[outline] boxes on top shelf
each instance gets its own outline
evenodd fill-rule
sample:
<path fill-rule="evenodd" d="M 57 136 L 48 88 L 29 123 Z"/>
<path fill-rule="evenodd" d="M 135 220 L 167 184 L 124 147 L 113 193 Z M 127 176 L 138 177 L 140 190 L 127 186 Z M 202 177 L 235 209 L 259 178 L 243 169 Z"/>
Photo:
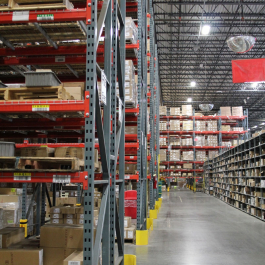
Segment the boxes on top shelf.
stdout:
<path fill-rule="evenodd" d="M 181 114 L 181 109 L 178 107 L 170 107 L 170 116 L 180 116 Z"/>
<path fill-rule="evenodd" d="M 238 131 L 239 132 L 244 131 L 244 128 L 242 127 L 232 127 L 232 131 Z"/>
<path fill-rule="evenodd" d="M 221 112 L 221 116 L 231 116 L 231 107 L 229 106 L 225 107 L 220 107 Z"/>
<path fill-rule="evenodd" d="M 182 105 L 182 115 L 185 116 L 192 116 L 193 114 L 193 112 L 192 105 Z"/>
<path fill-rule="evenodd" d="M 239 107 L 232 107 L 232 116 L 243 116 L 243 107 L 241 106 L 237 106 Z"/>
<path fill-rule="evenodd" d="M 226 132 L 231 131 L 231 126 L 229 125 L 222 125 L 221 127 L 221 131 L 228 131 Z"/>
<path fill-rule="evenodd" d="M 160 149 L 159 153 L 160 155 L 160 161 L 167 161 L 166 149 Z"/>
<path fill-rule="evenodd" d="M 166 131 L 167 129 L 167 122 L 165 121 L 160 121 L 159 124 L 159 130 L 162 131 Z"/>

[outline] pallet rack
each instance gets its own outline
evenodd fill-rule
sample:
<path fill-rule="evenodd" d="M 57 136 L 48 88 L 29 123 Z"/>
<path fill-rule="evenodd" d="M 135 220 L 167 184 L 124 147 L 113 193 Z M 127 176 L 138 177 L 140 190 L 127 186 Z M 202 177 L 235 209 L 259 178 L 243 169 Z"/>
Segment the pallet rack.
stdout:
<path fill-rule="evenodd" d="M 213 180 L 211 164 L 212 164 L 212 160 L 206 159 L 208 160 L 204 162 L 203 171 L 204 169 L 203 176 L 203 192 L 209 195 L 213 195 Z"/>
<path fill-rule="evenodd" d="M 248 112 L 246 109 L 244 112 L 244 116 L 222 116 L 219 110 L 218 115 L 212 116 L 195 116 L 195 109 L 192 116 L 170 116 L 170 110 L 171 109 L 167 108 L 167 115 L 160 115 L 160 121 L 167 121 L 167 130 L 160 131 L 160 137 L 167 139 L 167 146 L 160 146 L 160 149 L 167 149 L 167 160 L 163 162 L 162 160 L 159 165 L 164 165 L 168 168 L 160 170 L 161 173 L 166 173 L 166 179 L 173 178 L 170 175 L 171 172 L 191 173 L 193 175 L 187 177 L 187 187 L 196 192 L 196 182 L 200 179 L 202 179 L 204 161 L 196 161 L 196 151 L 199 150 L 206 151 L 215 150 L 220 153 L 222 149 L 228 148 L 222 144 L 224 140 L 235 139 L 239 140 L 240 138 L 243 140 L 247 138 Z M 193 151 L 193 160 L 187 161 L 170 161 L 169 156 L 169 151 L 172 149 L 179 149 L 181 152 L 186 151 Z M 168 127 L 169 127 L 169 120 L 180 120 L 180 122 L 187 120 L 192 121 L 193 129 L 188 131 L 170 131 Z M 205 136 L 208 135 L 214 135 L 218 136 L 218 146 L 200 146 L 196 145 L 196 136 Z M 196 130 L 196 121 L 209 121 L 212 120 L 217 120 L 217 131 L 200 131 Z M 170 136 L 176 136 L 180 138 L 185 137 L 192 139 L 192 145 L 188 146 L 172 146 L 169 142 Z M 243 127 L 243 131 L 221 131 L 222 125 L 227 124 L 226 121 L 228 120 L 233 120 L 229 124 L 233 126 L 238 126 L 239 122 L 242 127 Z M 192 165 L 192 169 L 170 169 L 170 165 L 182 165 L 187 163 Z"/>
<path fill-rule="evenodd" d="M 225 151 L 217 157 L 213 159 L 211 165 L 213 173 L 213 181 L 214 185 L 213 195 L 227 204 L 261 220 L 265 221 L 265 177 L 263 176 L 265 152 L 265 134 L 263 133 L 248 140 L 230 150 Z"/>
<path fill-rule="evenodd" d="M 44 30 L 40 30 L 43 36 L 51 46 L 16 48 L 5 38 L 3 42 L 8 48 L 0 48 L 1 66 L 11 66 L 21 74 L 23 78 L 16 78 L 16 82 L 24 82 L 23 73 L 16 67 L 20 65 L 51 65 L 64 68 L 66 64 L 77 79 L 65 76 L 60 80 L 64 82 L 79 81 L 85 81 L 85 100 L 73 100 L 51 101 L 42 100 L 24 101 L 0 101 L 1 126 L 5 131 L 0 132 L 0 137 L 5 138 L 8 131 L 8 138 L 25 138 L 24 132 L 28 130 L 24 144 L 16 144 L 17 148 L 40 146 L 54 147 L 68 146 L 85 148 L 85 170 L 76 172 L 43 173 L 33 172 L 29 175 L 22 172 L 0 172 L 0 183 L 22 183 L 23 187 L 22 208 L 22 219 L 27 220 L 26 203 L 26 195 L 27 187 L 31 184 L 36 183 L 35 191 L 41 199 L 41 205 L 37 203 L 38 221 L 37 233 L 40 231 L 40 225 L 44 224 L 45 195 L 47 191 L 46 183 L 52 183 L 54 190 L 58 183 L 78 183 L 78 200 L 80 201 L 82 187 L 84 191 L 84 265 L 97 263 L 102 248 L 102 264 L 123 264 L 124 250 L 124 184 L 125 180 L 137 181 L 137 230 L 146 230 L 147 210 L 147 194 L 148 178 L 153 184 L 157 179 L 158 173 L 159 136 L 158 132 L 159 110 L 159 88 L 157 48 L 154 42 L 154 25 L 151 0 L 150 2 L 151 26 L 147 27 L 147 1 L 135 1 L 130 2 L 113 0 L 98 1 L 88 0 L 80 7 L 72 9 L 39 10 L 18 12 L 9 11 L 0 13 L 0 23 L 12 25 L 43 22 L 45 24 L 61 22 L 79 22 L 82 29 L 85 33 L 85 42 L 77 45 L 66 46 L 55 43 Z M 124 92 L 125 59 L 131 59 L 137 65 L 138 77 L 138 104 L 136 108 L 125 109 Z M 150 73 L 152 77 L 150 87 L 150 102 L 155 102 L 150 119 L 151 124 L 152 122 L 150 156 L 147 156 L 147 92 L 147 33 L 150 27 L 151 44 L 150 61 Z M 125 44 L 125 12 L 138 20 L 138 44 Z M 95 244 L 93 242 L 94 235 L 93 225 L 94 189 L 98 184 L 103 186 L 103 196 L 98 221 Z M 102 120 L 97 85 L 97 79 L 102 79 L 101 72 L 105 72 L 106 84 L 106 103 L 103 108 L 104 115 Z M 94 173 L 94 151 L 95 147 L 100 151 L 103 173 Z M 137 163 L 137 175 L 124 175 L 124 160 Z M 137 135 L 125 135 L 124 124 L 129 121 L 137 122 Z M 158 194 L 152 183 L 149 187 L 150 197 L 150 208 L 154 209 Z M 36 105 L 48 106 L 48 111 L 44 112 L 34 110 Z M 119 205 L 116 206 L 115 185 L 119 185 Z M 127 52 L 134 49 L 138 49 L 138 57 L 134 58 Z M 29 143 L 29 138 L 40 138 L 38 145 Z M 147 164 L 150 159 L 152 171 L 151 176 L 147 175 Z M 115 257 L 115 230 L 117 235 L 118 257 Z M 82 64 L 85 71 L 69 66 L 71 64 Z M 105 41 L 103 45 L 99 43 L 99 39 L 102 34 L 104 24 L 104 31 Z M 116 82 L 117 78 L 119 83 L 119 98 L 116 94 Z M 59 139 L 59 143 L 49 143 L 46 139 Z M 10 115 L 19 113 L 20 118 L 9 118 Z M 78 139 L 77 143 L 64 143 L 72 139 Z M 80 112 L 84 115 L 77 117 L 71 114 Z M 13 82 L 8 76 L 2 82 Z M 119 162 L 119 175 L 116 174 L 116 166 Z M 50 206 L 55 205 L 55 195 L 52 203 L 49 199 Z M 62 113 L 67 114 L 69 118 L 62 118 Z M 98 143 L 94 142 L 96 133 L 98 138 Z M 125 155 L 133 150 L 134 155 Z M 57 128 L 63 128 L 62 132 Z M 118 21 L 120 26 L 118 31 Z"/>

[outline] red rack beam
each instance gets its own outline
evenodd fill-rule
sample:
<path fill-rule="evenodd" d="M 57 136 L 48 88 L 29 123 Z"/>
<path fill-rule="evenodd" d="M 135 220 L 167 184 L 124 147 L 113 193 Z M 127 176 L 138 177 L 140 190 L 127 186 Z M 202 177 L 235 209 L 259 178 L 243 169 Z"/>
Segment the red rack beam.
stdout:
<path fill-rule="evenodd" d="M 2 172 L 4 171 L 0 172 L 0 183 L 62 183 L 58 180 L 64 178 L 68 179 L 70 183 L 82 183 L 83 185 L 83 189 L 86 190 L 88 189 L 88 173 L 86 172 L 53 172 L 24 172 L 20 171 L 10 172 Z"/>
<path fill-rule="evenodd" d="M 175 119 L 186 120 L 186 119 L 193 120 L 191 119 L 195 118 L 195 120 L 218 120 L 220 117 L 223 120 L 243 120 L 248 116 L 161 116 L 160 114 L 160 118 L 161 120 L 170 119 Z"/>

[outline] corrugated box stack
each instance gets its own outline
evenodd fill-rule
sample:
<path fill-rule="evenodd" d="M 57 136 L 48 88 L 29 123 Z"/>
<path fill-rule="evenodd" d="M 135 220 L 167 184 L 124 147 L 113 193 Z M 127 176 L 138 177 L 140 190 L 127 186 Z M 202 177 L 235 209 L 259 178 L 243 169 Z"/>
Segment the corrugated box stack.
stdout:
<path fill-rule="evenodd" d="M 180 150 L 171 150 L 170 153 L 170 161 L 180 161 Z"/>
<path fill-rule="evenodd" d="M 192 151 L 183 151 L 183 161 L 193 161 L 194 159 L 194 152 Z"/>
<path fill-rule="evenodd" d="M 222 125 L 221 127 L 221 131 L 230 131 L 231 129 L 230 125 Z"/>
<path fill-rule="evenodd" d="M 180 120 L 170 120 L 170 130 L 173 131 L 180 131 Z"/>
<path fill-rule="evenodd" d="M 208 121 L 207 122 L 207 130 L 210 131 L 218 131 L 217 122 L 217 120 L 210 120 Z"/>
<path fill-rule="evenodd" d="M 170 136 L 170 145 L 175 146 L 180 146 L 181 144 L 181 138 L 172 136 Z"/>
<path fill-rule="evenodd" d="M 182 130 L 185 131 L 192 131 L 193 129 L 193 121 L 183 121 L 183 125 Z"/>
<path fill-rule="evenodd" d="M 181 114 L 181 109 L 178 107 L 171 107 L 170 110 L 170 116 L 180 116 Z"/>
<path fill-rule="evenodd" d="M 125 134 L 137 134 L 137 126 L 125 126 Z"/>
<path fill-rule="evenodd" d="M 196 161 L 205 161 L 207 157 L 206 156 L 206 151 L 196 151 Z"/>
<path fill-rule="evenodd" d="M 206 121 L 197 120 L 195 123 L 196 125 L 196 129 L 194 130 L 199 131 L 207 131 L 206 126 Z"/>
<path fill-rule="evenodd" d="M 165 106 L 159 106 L 159 114 L 162 116 L 167 116 L 167 107 Z"/>
<path fill-rule="evenodd" d="M 209 160 L 211 160 L 216 156 L 218 155 L 218 151 L 214 151 L 210 150 L 208 153 Z"/>
<path fill-rule="evenodd" d="M 195 144 L 195 146 L 205 146 L 205 141 L 206 143 L 205 138 L 205 136 L 204 135 L 202 136 L 196 136 L 194 140 Z"/>
<path fill-rule="evenodd" d="M 218 139 L 216 135 L 208 135 L 207 138 L 207 143 L 208 141 L 207 145 L 210 146 L 218 146 Z"/>
<path fill-rule="evenodd" d="M 138 39 L 138 30 L 132 18 L 130 17 L 126 17 L 125 20 L 125 38 L 127 42 L 131 43 L 136 44 Z"/>
<path fill-rule="evenodd" d="M 220 107 L 221 112 L 221 116 L 231 116 L 231 107 L 227 106 L 229 107 Z"/>
<path fill-rule="evenodd" d="M 242 127 L 232 127 L 232 131 L 235 131 L 240 132 L 244 131 L 244 128 Z"/>
<path fill-rule="evenodd" d="M 159 124 L 159 130 L 162 131 L 167 131 L 167 122 L 165 121 L 160 121 Z"/>
<path fill-rule="evenodd" d="M 193 146 L 193 139 L 191 138 L 184 138 L 182 139 L 181 140 L 181 145 L 184 146 Z"/>
<path fill-rule="evenodd" d="M 193 114 L 193 112 L 192 105 L 182 105 L 182 115 L 185 116 L 192 116 Z"/>
<path fill-rule="evenodd" d="M 237 107 L 232 107 L 232 116 L 243 116 L 243 107 L 241 106 Z"/>
<path fill-rule="evenodd" d="M 137 103 L 137 86 L 135 82 L 135 69 L 132 60 L 126 60 L 125 63 L 125 105 L 128 107 L 136 107 Z"/>
<path fill-rule="evenodd" d="M 159 153 L 160 155 L 160 161 L 166 161 L 167 159 L 167 154 L 166 156 L 167 150 L 163 149 L 160 149 Z"/>
<path fill-rule="evenodd" d="M 159 145 L 162 146 L 167 146 L 167 139 L 164 137 L 160 137 L 159 140 Z"/>

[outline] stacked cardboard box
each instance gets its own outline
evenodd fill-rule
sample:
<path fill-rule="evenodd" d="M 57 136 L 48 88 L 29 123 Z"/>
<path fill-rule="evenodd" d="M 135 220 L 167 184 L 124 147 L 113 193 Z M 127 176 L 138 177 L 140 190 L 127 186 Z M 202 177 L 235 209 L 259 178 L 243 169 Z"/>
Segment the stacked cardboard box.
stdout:
<path fill-rule="evenodd" d="M 237 107 L 232 107 L 232 116 L 243 116 L 243 107 L 241 106 Z"/>
<path fill-rule="evenodd" d="M 218 155 L 218 151 L 209 151 L 208 156 L 209 156 L 209 160 L 211 160 L 216 156 Z"/>
<path fill-rule="evenodd" d="M 159 106 L 159 114 L 162 116 L 167 116 L 167 107 L 165 106 Z"/>
<path fill-rule="evenodd" d="M 125 126 L 125 134 L 137 134 L 137 126 Z"/>
<path fill-rule="evenodd" d="M 165 138 L 160 137 L 159 140 L 159 145 L 162 146 L 167 146 L 167 139 Z"/>
<path fill-rule="evenodd" d="M 192 131 L 193 129 L 193 121 L 183 121 L 183 131 Z"/>
<path fill-rule="evenodd" d="M 231 129 L 230 125 L 222 125 L 221 127 L 221 131 L 230 131 Z"/>
<path fill-rule="evenodd" d="M 196 161 L 205 161 L 207 157 L 206 156 L 206 151 L 196 151 Z"/>
<path fill-rule="evenodd" d="M 170 153 L 170 161 L 180 161 L 180 150 L 171 150 Z"/>
<path fill-rule="evenodd" d="M 206 121 L 197 120 L 196 123 L 196 129 L 194 130 L 199 131 L 206 131 L 207 130 L 206 127 Z"/>
<path fill-rule="evenodd" d="M 179 107 L 171 107 L 170 110 L 170 116 L 180 116 L 181 115 L 181 111 Z"/>
<path fill-rule="evenodd" d="M 244 131 L 244 128 L 242 127 L 232 127 L 232 131 L 241 131 L 239 132 Z"/>
<path fill-rule="evenodd" d="M 170 136 L 170 145 L 175 146 L 180 146 L 181 144 L 181 138 L 172 136 Z"/>
<path fill-rule="evenodd" d="M 218 139 L 216 135 L 208 135 L 207 140 L 207 145 L 210 146 L 218 146 Z"/>
<path fill-rule="evenodd" d="M 231 116 L 231 107 L 220 107 L 221 112 L 221 116 Z"/>
<path fill-rule="evenodd" d="M 159 130 L 162 131 L 166 131 L 167 129 L 167 122 L 165 121 L 160 121 L 159 124 Z"/>
<path fill-rule="evenodd" d="M 164 149 L 160 149 L 159 153 L 160 155 L 160 161 L 167 161 L 167 159 L 166 150 Z"/>
<path fill-rule="evenodd" d="M 137 164 L 126 162 L 125 165 L 125 174 L 136 174 L 137 168 Z"/>
<path fill-rule="evenodd" d="M 193 139 L 191 138 L 182 138 L 181 141 L 181 145 L 184 146 L 193 146 Z"/>
<path fill-rule="evenodd" d="M 129 107 L 135 107 L 137 104 L 137 86 L 135 82 L 135 76 L 134 78 L 135 73 L 135 69 L 132 60 L 126 60 L 125 63 L 125 105 Z"/>
<path fill-rule="evenodd" d="M 132 18 L 130 17 L 126 17 L 125 22 L 125 37 L 126 41 L 128 41 L 134 44 L 138 43 L 137 42 L 138 36 L 138 30 Z"/>
<path fill-rule="evenodd" d="M 196 136 L 194 140 L 195 144 L 195 146 L 205 146 L 205 141 L 206 143 L 205 138 L 205 136 L 204 135 L 202 136 Z"/>
<path fill-rule="evenodd" d="M 183 161 L 193 161 L 194 159 L 194 152 L 192 151 L 183 151 Z"/>
<path fill-rule="evenodd" d="M 184 164 L 183 165 L 183 169 L 192 169 L 193 168 L 193 164 L 191 163 L 186 163 Z"/>
<path fill-rule="evenodd" d="M 170 130 L 173 131 L 180 131 L 180 120 L 170 120 Z"/>
<path fill-rule="evenodd" d="M 207 121 L 207 130 L 210 131 L 218 131 L 217 125 L 217 121 L 215 120 L 211 120 Z"/>
<path fill-rule="evenodd" d="M 193 112 L 192 105 L 182 105 L 182 115 L 185 116 L 192 116 L 193 114 Z"/>

